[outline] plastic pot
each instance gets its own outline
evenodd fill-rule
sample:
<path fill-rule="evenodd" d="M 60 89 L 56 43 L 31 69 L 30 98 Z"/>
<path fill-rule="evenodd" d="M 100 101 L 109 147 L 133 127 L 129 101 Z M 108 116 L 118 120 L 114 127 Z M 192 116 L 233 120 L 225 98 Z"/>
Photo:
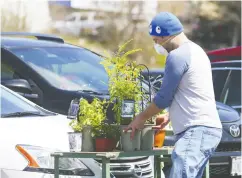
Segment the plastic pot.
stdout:
<path fill-rule="evenodd" d="M 153 126 L 155 125 L 151 125 L 151 124 L 149 125 L 145 125 L 142 131 L 141 132 L 141 150 L 152 150 L 154 145 L 154 137 L 155 129 L 153 129 Z"/>
<path fill-rule="evenodd" d="M 90 126 L 85 126 L 82 131 L 82 151 L 86 152 L 90 152 L 94 151 L 94 145 L 92 135 L 92 127 Z"/>
<path fill-rule="evenodd" d="M 82 133 L 80 132 L 68 132 L 69 142 L 69 146 L 70 152 L 80 152 L 82 149 Z"/>
<path fill-rule="evenodd" d="M 121 136 L 121 141 L 120 139 L 121 149 L 123 151 L 135 151 L 140 150 L 141 144 L 141 131 L 136 131 L 133 140 L 130 139 L 132 131 L 130 130 L 126 132 L 124 132 L 124 129 L 128 126 L 126 125 L 122 125 L 120 126 Z"/>
<path fill-rule="evenodd" d="M 159 148 L 161 148 L 163 146 L 166 134 L 166 131 L 164 130 L 159 130 L 161 131 L 156 131 L 154 137 L 154 147 Z"/>
<path fill-rule="evenodd" d="M 95 139 L 95 143 L 96 151 L 99 152 L 105 152 L 112 151 L 116 148 L 116 144 L 118 142 L 114 139 L 108 138 L 97 138 Z"/>

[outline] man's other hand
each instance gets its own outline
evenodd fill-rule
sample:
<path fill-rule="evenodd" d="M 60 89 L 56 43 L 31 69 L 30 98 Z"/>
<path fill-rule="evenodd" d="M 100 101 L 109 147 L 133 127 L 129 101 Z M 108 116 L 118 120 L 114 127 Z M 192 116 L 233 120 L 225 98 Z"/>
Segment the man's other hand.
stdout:
<path fill-rule="evenodd" d="M 156 119 L 156 126 L 153 127 L 153 128 L 158 130 L 158 131 L 163 129 L 167 126 L 170 121 L 169 119 L 169 115 L 167 112 L 166 114 L 162 114 L 157 116 Z"/>

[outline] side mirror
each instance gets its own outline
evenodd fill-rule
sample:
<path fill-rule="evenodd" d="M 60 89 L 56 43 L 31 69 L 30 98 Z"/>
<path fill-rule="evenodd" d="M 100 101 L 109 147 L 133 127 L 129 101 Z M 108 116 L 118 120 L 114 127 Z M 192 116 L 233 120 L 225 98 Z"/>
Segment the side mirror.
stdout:
<path fill-rule="evenodd" d="M 23 79 L 11 79 L 13 80 L 8 80 L 2 81 L 2 84 L 8 88 L 27 98 L 31 99 L 35 99 L 39 97 L 38 96 L 37 94 L 32 94 L 32 90 L 30 85 L 28 81 Z"/>

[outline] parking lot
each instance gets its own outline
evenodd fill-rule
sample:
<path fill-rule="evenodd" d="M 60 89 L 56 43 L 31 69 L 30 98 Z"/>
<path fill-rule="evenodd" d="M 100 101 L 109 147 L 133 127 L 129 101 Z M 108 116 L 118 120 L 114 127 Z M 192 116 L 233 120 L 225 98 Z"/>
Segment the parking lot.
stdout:
<path fill-rule="evenodd" d="M 172 88 L 164 94 L 160 93 L 163 84 L 171 87 L 177 78 L 167 80 L 166 76 L 174 69 L 168 61 L 169 49 L 175 47 L 166 47 L 165 42 L 157 47 L 157 35 L 164 32 L 159 26 L 153 29 L 150 21 L 159 12 L 168 11 L 176 14 L 183 24 L 183 32 L 192 41 L 200 46 L 206 57 L 209 74 L 200 70 L 206 62 L 190 63 L 196 71 L 190 70 L 186 76 L 189 80 L 181 79 L 177 87 L 182 94 L 176 97 L 177 112 L 181 110 L 191 111 L 194 105 L 196 97 L 207 101 L 211 99 L 208 92 L 202 97 L 197 92 L 211 80 L 214 96 L 212 97 L 214 109 L 222 126 L 222 136 L 220 141 L 209 160 L 209 170 L 208 177 L 213 178 L 232 178 L 241 176 L 241 29 L 241 5 L 239 1 L 223 2 L 176 2 L 144 1 L 110 2 L 100 1 L 80 2 L 72 0 L 64 1 L 50 1 L 46 0 L 42 2 L 20 1 L 19 3 L 7 1 L 2 4 L 1 55 L 1 98 L 0 143 L 0 178 L 37 178 L 44 177 L 53 178 L 57 169 L 61 178 L 82 177 L 107 177 L 126 178 L 137 177 L 150 178 L 157 174 L 154 156 L 147 153 L 157 148 L 173 148 L 177 142 L 177 137 L 170 121 L 163 126 L 160 115 L 169 117 L 169 111 L 175 105 L 168 102 L 170 94 L 172 100 L 175 94 L 171 94 Z M 140 113 L 144 112 L 150 103 L 155 103 L 159 94 L 165 100 L 159 105 L 166 106 L 165 99 L 169 105 L 145 121 L 144 128 L 149 129 L 129 129 L 132 131 L 124 131 Z M 96 156 L 76 158 L 60 158 L 58 170 L 55 163 L 52 153 L 63 152 L 69 154 L 73 152 L 98 152 Z M 103 154 L 126 151 L 148 151 L 143 155 L 138 153 L 134 156 L 122 157 L 114 156 L 102 165 Z M 161 177 L 168 177 L 171 171 L 172 163 L 168 161 L 161 164 Z M 193 86 L 196 90 L 194 96 L 187 100 L 187 107 L 178 103 Z M 189 78 L 190 71 L 196 75 L 198 70 L 201 75 L 195 81 L 200 80 L 204 84 L 193 82 Z M 124 139 L 130 139 L 133 130 L 137 131 L 132 141 L 124 142 Z M 208 152 L 201 149 L 200 152 L 207 156 Z M 186 123 L 178 123 L 184 128 Z M 199 118 L 209 115 L 203 113 Z M 176 36 L 168 40 L 169 44 Z M 108 172 L 105 176 L 102 169 Z M 172 152 L 167 155 L 169 160 Z M 184 74 L 191 68 L 186 68 Z M 205 178 L 206 171 L 202 174 Z"/>

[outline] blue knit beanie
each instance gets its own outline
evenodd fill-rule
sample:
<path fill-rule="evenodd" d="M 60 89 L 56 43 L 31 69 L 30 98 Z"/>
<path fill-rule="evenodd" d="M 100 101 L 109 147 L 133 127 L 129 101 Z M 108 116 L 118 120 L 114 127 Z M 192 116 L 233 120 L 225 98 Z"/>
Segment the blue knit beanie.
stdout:
<path fill-rule="evenodd" d="M 178 34 L 182 32 L 183 31 L 183 27 L 180 21 L 176 16 L 171 13 L 167 12 L 162 12 L 158 14 L 152 19 L 152 20 L 150 24 L 149 34 L 153 36 L 170 36 Z"/>

